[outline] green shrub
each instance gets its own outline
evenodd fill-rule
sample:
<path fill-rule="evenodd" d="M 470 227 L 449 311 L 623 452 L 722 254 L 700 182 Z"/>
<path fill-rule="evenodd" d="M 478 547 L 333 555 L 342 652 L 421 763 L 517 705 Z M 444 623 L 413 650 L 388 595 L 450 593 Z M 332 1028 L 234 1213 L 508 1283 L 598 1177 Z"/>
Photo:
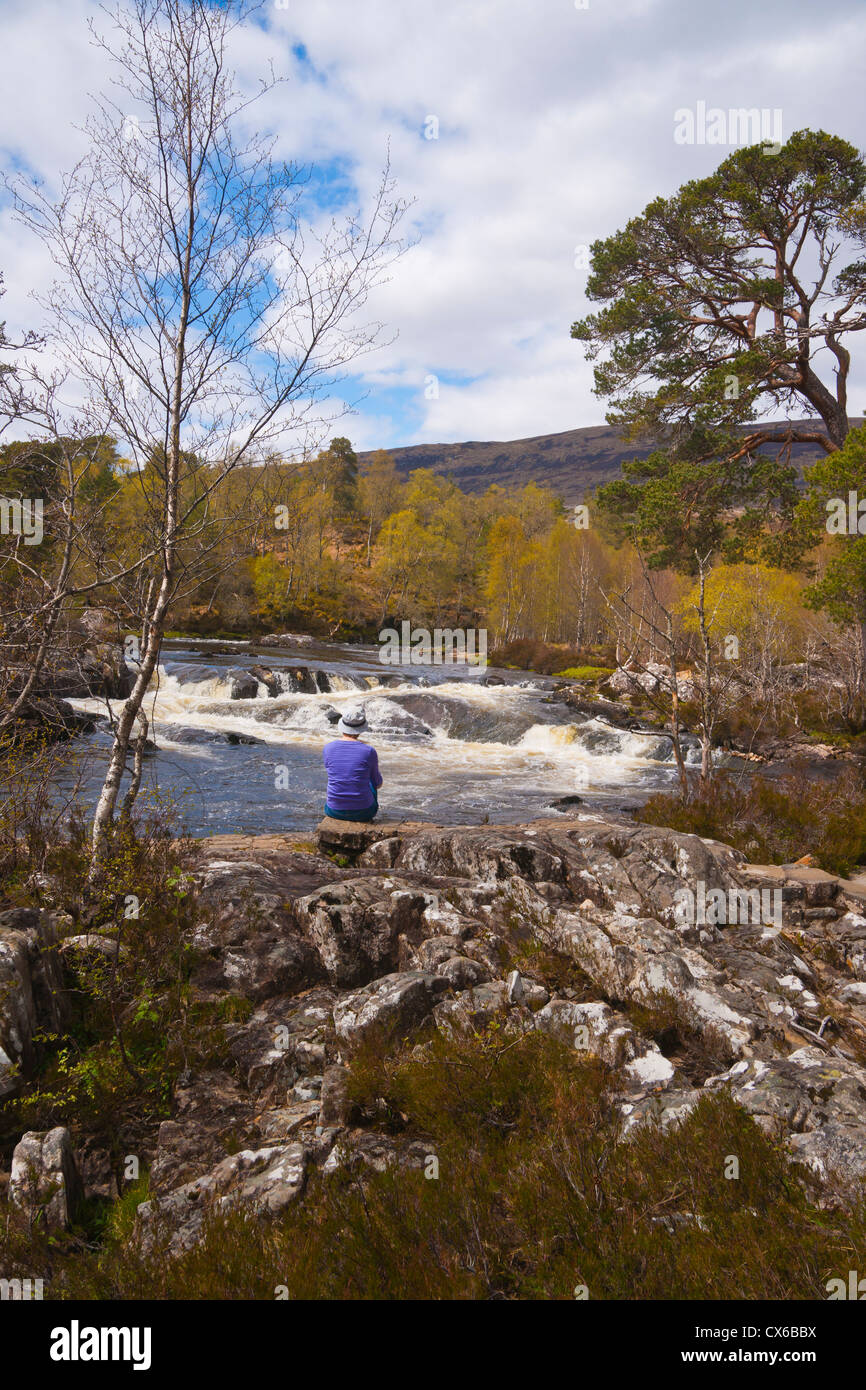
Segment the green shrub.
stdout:
<path fill-rule="evenodd" d="M 588 666 L 610 673 L 616 668 L 612 646 L 594 646 L 580 647 L 547 643 L 537 639 L 526 638 L 515 640 L 495 649 L 490 654 L 489 659 L 491 666 L 537 672 L 544 675 L 561 674 L 568 668 L 578 669 Z"/>
<path fill-rule="evenodd" d="M 615 668 L 587 665 L 571 667 L 552 673 L 556 676 L 575 680 L 590 681 L 602 680 L 612 675 Z"/>
<path fill-rule="evenodd" d="M 54 1276 L 46 1294 L 54 1298 L 273 1299 L 278 1288 L 292 1299 L 571 1299 L 582 1284 L 593 1299 L 823 1299 L 827 1277 L 866 1260 L 866 1210 L 861 1202 L 848 1212 L 820 1209 L 814 1202 L 813 1180 L 724 1093 L 706 1094 L 683 1123 L 667 1131 L 651 1122 L 622 1142 L 620 1116 L 608 1098 L 614 1078 L 600 1065 L 536 1031 L 516 1038 L 491 1029 L 478 1037 L 431 1040 L 393 1055 L 366 1049 L 351 1063 L 350 1086 L 358 1110 L 387 1117 L 387 1128 L 438 1157 L 438 1177 L 426 1177 L 423 1167 L 345 1168 L 330 1176 L 312 1173 L 304 1199 L 272 1221 L 241 1211 L 211 1215 L 201 1244 L 180 1258 L 164 1259 L 159 1243 L 146 1255 L 130 1239 L 128 1212 L 110 1225 L 100 1250 L 57 1250 L 46 1256 Z M 730 1154 L 740 1161 L 737 1181 L 724 1175 Z"/>
<path fill-rule="evenodd" d="M 801 768 L 778 780 L 759 774 L 738 781 L 726 773 L 718 774 L 705 788 L 695 787 L 687 801 L 679 793 L 654 795 L 634 814 L 638 821 L 717 839 L 743 851 L 752 862 L 789 863 L 809 854 L 821 869 L 845 875 L 866 861 L 866 781 L 860 768 L 846 767 L 828 780 L 818 779 Z"/>
<path fill-rule="evenodd" d="M 0 1108 L 0 1144 L 7 1150 L 25 1129 L 42 1129 L 61 1124 L 85 1132 L 115 1155 L 130 1151 L 168 1114 L 174 1079 L 185 1067 L 210 1064 L 226 1054 L 227 1045 L 222 1022 L 238 1009 L 238 1002 L 203 1003 L 192 998 L 189 980 L 196 955 L 188 943 L 192 929 L 201 916 L 190 871 L 196 847 L 174 829 L 174 808 L 143 797 L 137 821 L 116 826 L 96 881 L 89 882 L 90 846 L 84 816 L 73 801 L 62 816 L 37 785 L 28 792 L 20 786 L 21 770 L 6 763 L 0 797 L 2 808 L 17 802 L 18 817 L 0 813 L 0 902 L 3 906 L 44 907 L 46 899 L 63 907 L 68 935 L 93 934 L 112 944 L 115 956 L 88 950 L 65 958 L 70 1012 L 61 1033 L 43 1032 L 37 1036 L 36 1072 L 19 1095 Z"/>

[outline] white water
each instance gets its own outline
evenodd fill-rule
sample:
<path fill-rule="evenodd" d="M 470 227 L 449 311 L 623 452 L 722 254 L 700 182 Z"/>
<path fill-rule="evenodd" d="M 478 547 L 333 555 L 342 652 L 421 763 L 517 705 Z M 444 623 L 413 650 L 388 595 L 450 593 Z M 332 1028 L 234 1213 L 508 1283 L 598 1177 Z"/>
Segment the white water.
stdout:
<path fill-rule="evenodd" d="M 578 721 L 566 705 L 545 702 L 544 681 L 527 678 L 507 685 L 481 684 L 482 672 L 472 668 L 386 671 L 352 648 L 333 646 L 314 656 L 306 650 L 289 662 L 284 653 L 269 652 L 267 657 L 232 652 L 219 667 L 209 653 L 180 662 L 169 655 L 149 693 L 145 708 L 158 751 L 147 759 L 149 783 L 183 799 L 190 827 L 198 832 L 313 827 L 321 812 L 326 787 L 320 751 L 335 735 L 335 717 L 349 705 L 364 704 L 369 727 L 364 739 L 376 748 L 385 783 L 379 797 L 383 816 L 425 818 L 447 823 L 522 820 L 548 812 L 554 799 L 577 794 L 589 804 L 640 799 L 651 789 L 669 784 L 672 774 L 670 741 L 660 735 L 623 732 L 597 719 Z M 327 672 L 329 692 L 310 694 L 287 691 L 270 698 L 262 682 L 254 699 L 231 700 L 232 679 L 258 660 L 290 683 L 289 666 Z M 89 739 L 99 765 L 109 742 L 102 731 Z M 77 708 L 105 712 L 104 701 L 72 701 Z M 227 735 L 256 740 L 252 745 L 229 743 Z"/>

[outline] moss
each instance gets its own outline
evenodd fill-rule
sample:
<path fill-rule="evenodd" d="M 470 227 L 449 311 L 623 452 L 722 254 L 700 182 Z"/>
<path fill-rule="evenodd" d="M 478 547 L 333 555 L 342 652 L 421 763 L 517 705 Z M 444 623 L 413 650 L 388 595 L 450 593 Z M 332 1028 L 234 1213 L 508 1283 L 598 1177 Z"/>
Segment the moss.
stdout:
<path fill-rule="evenodd" d="M 585 666 L 576 666 L 553 672 L 554 676 L 584 681 L 593 681 L 605 679 L 613 674 L 614 668 L 587 665 Z"/>

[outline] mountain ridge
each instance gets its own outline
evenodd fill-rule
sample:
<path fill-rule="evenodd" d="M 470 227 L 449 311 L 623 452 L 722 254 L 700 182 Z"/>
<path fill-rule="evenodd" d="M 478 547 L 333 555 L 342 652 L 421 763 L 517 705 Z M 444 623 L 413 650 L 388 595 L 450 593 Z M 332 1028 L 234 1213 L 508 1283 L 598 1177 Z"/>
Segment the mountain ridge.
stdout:
<path fill-rule="evenodd" d="M 473 493 L 484 491 L 492 483 L 519 488 L 532 481 L 552 489 L 569 505 L 580 503 L 599 486 L 621 476 L 622 463 L 629 459 L 648 456 L 654 446 L 628 443 L 615 426 L 601 425 L 514 440 L 418 444 L 387 449 L 404 478 L 415 468 L 427 468 L 453 478 L 463 491 Z M 810 444 L 793 444 L 791 457 L 800 471 L 823 455 L 820 447 Z M 372 457 L 373 450 L 358 453 L 361 462 Z"/>

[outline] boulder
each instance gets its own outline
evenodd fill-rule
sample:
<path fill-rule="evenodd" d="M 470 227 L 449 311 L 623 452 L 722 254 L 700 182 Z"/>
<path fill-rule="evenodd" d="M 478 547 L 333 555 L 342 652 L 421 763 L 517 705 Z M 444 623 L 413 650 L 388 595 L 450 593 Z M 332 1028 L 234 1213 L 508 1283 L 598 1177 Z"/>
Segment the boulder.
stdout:
<path fill-rule="evenodd" d="M 297 935 L 283 933 L 275 923 L 271 933 L 251 934 L 238 948 L 225 951 L 222 958 L 222 976 L 228 989 L 256 1002 L 297 990 L 313 982 L 321 973 L 317 958 L 307 942 Z"/>
<path fill-rule="evenodd" d="M 274 699 L 280 692 L 280 685 L 275 673 L 269 668 L 256 664 L 249 669 L 248 676 L 265 686 L 269 697 Z"/>
<path fill-rule="evenodd" d="M 249 1120 L 249 1098 L 236 1078 L 223 1069 L 214 1069 L 195 1077 L 190 1076 L 175 1088 L 172 1117 L 161 1122 L 158 1133 L 157 1146 L 150 1169 L 150 1189 L 157 1194 L 166 1193 L 191 1180 L 224 1158 L 227 1147 L 239 1132 L 244 1133 Z"/>
<path fill-rule="evenodd" d="M 668 1089 L 661 1095 L 654 1094 L 622 1105 L 625 1138 L 642 1123 L 660 1123 L 664 1129 L 684 1119 L 707 1091 L 726 1090 L 773 1140 L 784 1137 L 790 1157 L 809 1166 L 834 1200 L 858 1199 L 866 1173 L 866 1069 L 852 1060 L 830 1056 L 813 1047 L 798 1048 L 786 1058 L 747 1058 L 738 1060 L 725 1072 L 707 1079 L 703 1089 Z"/>
<path fill-rule="evenodd" d="M 0 1099 L 17 1094 L 23 1082 L 31 1073 L 35 1059 L 34 1038 L 38 1020 L 53 1031 L 59 1031 L 65 1024 L 69 1011 L 68 998 L 64 992 L 61 966 L 57 948 L 57 919 L 50 912 L 31 909 L 11 909 L 0 913 Z"/>
<path fill-rule="evenodd" d="M 399 967 L 399 938 L 402 933 L 426 935 L 423 913 L 431 902 L 431 895 L 398 880 L 364 876 L 328 886 L 297 900 L 294 905 L 294 915 L 298 928 L 315 947 L 322 967 L 334 987 L 347 988 L 366 983 Z"/>
<path fill-rule="evenodd" d="M 160 1242 L 164 1232 L 168 1234 L 167 1254 L 178 1255 L 192 1248 L 200 1239 L 207 1212 L 247 1206 L 252 1212 L 274 1215 L 296 1200 L 303 1192 L 308 1160 L 308 1150 L 300 1143 L 288 1143 L 243 1150 L 225 1158 L 210 1171 L 164 1196 L 139 1205 L 136 1215 L 142 1229 L 142 1247 L 147 1252 Z"/>
<path fill-rule="evenodd" d="M 50 743 L 63 741 L 94 730 L 99 721 L 96 715 L 77 712 L 63 699 L 52 696 L 34 696 L 30 695 L 20 708 L 15 721 L 4 733 L 4 742 L 16 746 L 25 745 L 32 742 Z"/>
<path fill-rule="evenodd" d="M 10 1200 L 27 1213 L 31 1223 L 39 1222 L 49 1229 L 69 1228 L 73 1223 L 84 1195 L 69 1131 L 59 1126 L 47 1132 L 30 1131 L 25 1133 L 14 1150 L 9 1185 Z"/>
<path fill-rule="evenodd" d="M 634 1032 L 625 1015 L 615 1011 L 605 1002 L 576 1002 L 564 999 L 553 999 L 535 1014 L 534 1023 L 536 1028 L 555 1037 L 580 1052 L 599 1057 L 613 1067 L 620 1067 L 633 1060 L 637 1054 L 637 1045 Z"/>
<path fill-rule="evenodd" d="M 29 1075 L 34 1061 L 33 1038 L 35 1027 L 35 1010 L 30 972 L 30 954 L 25 936 L 22 932 L 5 931 L 0 928 L 0 1099 L 17 1094 L 25 1077 Z"/>
<path fill-rule="evenodd" d="M 755 1058 L 739 1060 L 725 1073 L 704 1083 L 707 1089 L 727 1088 L 772 1137 L 778 1134 L 780 1126 L 794 1133 L 789 1141 L 790 1151 L 807 1162 L 826 1180 L 835 1171 L 846 1183 L 866 1178 L 866 1151 L 862 1143 L 866 1127 L 866 1068 L 852 1060 L 830 1056 L 811 1046 L 797 1049 L 786 1058 L 765 1060 Z"/>
<path fill-rule="evenodd" d="M 243 995 L 256 1003 L 313 985 L 324 973 L 315 949 L 297 930 L 276 871 L 255 861 L 209 859 L 197 871 L 203 899 L 216 910 L 216 920 L 195 942 L 205 954 L 192 974 L 197 988 L 210 993 L 227 990 Z"/>
<path fill-rule="evenodd" d="M 91 643 L 81 659 L 81 671 L 89 694 L 113 700 L 125 700 L 131 692 L 135 677 L 133 672 L 127 664 L 121 647 L 110 643 Z M 69 691 L 70 696 L 75 692 Z"/>
<path fill-rule="evenodd" d="M 315 676 L 306 666 L 299 666 L 286 670 L 282 669 L 275 673 L 280 692 L 316 694 L 319 690 Z"/>
<path fill-rule="evenodd" d="M 322 1077 L 320 1121 L 322 1125 L 343 1127 L 348 1121 L 352 1110 L 347 1091 L 348 1071 L 343 1065 L 335 1065 L 326 1069 Z"/>
<path fill-rule="evenodd" d="M 230 684 L 230 700 L 253 699 L 258 698 L 259 690 L 259 679 L 250 671 L 233 675 Z"/>
<path fill-rule="evenodd" d="M 311 635 L 303 634 L 282 633 L 284 634 L 270 634 L 258 639 L 258 645 L 269 647 L 290 647 L 311 645 L 315 640 Z"/>
<path fill-rule="evenodd" d="M 256 1119 L 255 1128 L 262 1141 L 266 1143 L 283 1143 L 292 1138 L 300 1136 L 308 1140 L 311 1134 L 311 1127 L 316 1125 L 320 1117 L 321 1107 L 318 1099 L 296 1101 L 264 1112 Z"/>
<path fill-rule="evenodd" d="M 383 1172 L 395 1168 L 423 1169 L 430 1157 L 435 1155 L 435 1151 L 429 1142 L 421 1140 L 411 1140 L 360 1130 L 355 1130 L 340 1136 L 336 1141 L 322 1167 L 322 1175 L 327 1178 L 342 1171 L 355 1171 L 366 1167 L 375 1172 Z"/>
<path fill-rule="evenodd" d="M 676 1074 L 674 1064 L 663 1055 L 659 1047 L 653 1043 L 643 1053 L 626 1063 L 624 1070 L 627 1077 L 637 1086 L 651 1090 L 663 1089 L 672 1083 Z"/>
<path fill-rule="evenodd" d="M 282 1100 L 300 1078 L 322 1073 L 332 1056 L 334 997 L 329 990 L 307 990 L 299 999 L 286 997 L 268 1000 L 244 1023 L 226 1025 L 225 1031 L 231 1053 L 249 1094 L 257 1099 Z"/>
<path fill-rule="evenodd" d="M 334 1009 L 334 1024 L 338 1038 L 352 1046 L 356 1046 L 369 1036 L 376 1035 L 397 1040 L 412 1031 L 430 1015 L 437 997 L 448 989 L 448 982 L 442 977 L 419 971 L 410 971 L 386 976 L 339 1000 Z"/>
<path fill-rule="evenodd" d="M 437 967 L 435 973 L 445 979 L 452 990 L 459 992 L 489 982 L 491 978 L 490 971 L 481 963 L 465 955 L 452 955 Z"/>

